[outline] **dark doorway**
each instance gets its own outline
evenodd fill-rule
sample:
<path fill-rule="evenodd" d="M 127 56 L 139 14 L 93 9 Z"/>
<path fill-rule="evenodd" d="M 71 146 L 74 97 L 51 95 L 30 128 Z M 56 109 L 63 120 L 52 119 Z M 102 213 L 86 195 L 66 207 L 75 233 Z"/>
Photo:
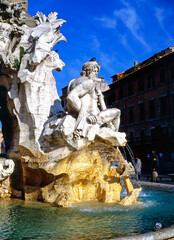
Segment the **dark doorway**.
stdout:
<path fill-rule="evenodd" d="M 10 105 L 7 100 L 8 98 L 7 89 L 5 88 L 6 87 L 0 86 L 0 120 L 2 124 L 2 132 L 4 140 L 5 146 L 5 152 L 8 153 L 14 147 L 14 143 L 15 129 L 17 124 L 17 120 L 14 114 L 13 113 L 13 106 Z"/>

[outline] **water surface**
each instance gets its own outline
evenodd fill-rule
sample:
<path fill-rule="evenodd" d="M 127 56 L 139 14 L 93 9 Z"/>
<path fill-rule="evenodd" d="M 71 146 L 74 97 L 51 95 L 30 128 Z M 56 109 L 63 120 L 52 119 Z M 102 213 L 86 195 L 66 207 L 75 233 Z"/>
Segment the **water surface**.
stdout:
<path fill-rule="evenodd" d="M 174 192 L 166 192 L 159 190 L 155 190 L 144 188 L 140 195 L 139 200 L 144 202 L 143 206 L 142 204 L 126 207 L 113 204 L 91 203 L 84 203 L 76 204 L 69 208 L 60 208 L 43 203 L 33 202 L 28 202 L 20 200 L 0 200 L 0 239 L 17 240 L 35 240 L 39 239 L 50 240 L 79 240 L 96 240 L 114 238 L 128 235 L 132 235 L 152 231 L 155 224 L 158 221 L 162 222 L 164 228 L 165 227 L 174 224 L 174 206 L 173 202 L 174 196 Z M 126 193 L 123 190 L 123 195 Z"/>

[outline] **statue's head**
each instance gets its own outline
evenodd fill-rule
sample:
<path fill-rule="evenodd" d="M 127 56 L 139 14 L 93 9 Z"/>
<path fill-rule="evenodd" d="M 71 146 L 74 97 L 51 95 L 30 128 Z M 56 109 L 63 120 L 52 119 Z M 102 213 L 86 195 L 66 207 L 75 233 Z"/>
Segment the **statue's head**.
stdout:
<path fill-rule="evenodd" d="M 97 75 L 98 74 L 100 70 L 100 65 L 98 61 L 97 63 L 95 58 L 92 58 L 91 60 L 83 64 L 82 71 L 82 73 L 87 73 L 84 75 L 89 76 L 90 74 L 94 74 L 96 77 Z"/>

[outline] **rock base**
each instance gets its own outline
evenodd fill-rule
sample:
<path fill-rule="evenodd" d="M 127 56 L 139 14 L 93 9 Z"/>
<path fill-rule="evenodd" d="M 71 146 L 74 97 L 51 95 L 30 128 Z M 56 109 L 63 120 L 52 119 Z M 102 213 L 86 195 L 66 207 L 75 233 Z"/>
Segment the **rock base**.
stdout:
<path fill-rule="evenodd" d="M 59 206 L 67 207 L 74 203 L 88 201 L 96 201 L 106 203 L 114 203 L 126 205 L 130 205 L 135 204 L 141 189 L 134 189 L 129 178 L 130 173 L 134 173 L 133 167 L 123 158 L 119 150 L 119 149 L 102 142 L 95 142 L 80 150 L 72 153 L 67 157 L 51 164 L 50 166 L 46 165 L 47 171 L 44 169 L 33 169 L 29 167 L 24 163 L 22 163 L 22 170 L 21 189 L 24 199 L 29 200 L 36 200 L 55 204 Z M 124 201 L 120 199 L 120 195 L 122 188 L 121 178 L 123 179 L 128 195 Z M 19 192 L 15 190 L 14 186 L 13 193 L 14 196 L 19 197 Z M 115 161 L 117 167 L 112 168 L 111 162 Z"/>

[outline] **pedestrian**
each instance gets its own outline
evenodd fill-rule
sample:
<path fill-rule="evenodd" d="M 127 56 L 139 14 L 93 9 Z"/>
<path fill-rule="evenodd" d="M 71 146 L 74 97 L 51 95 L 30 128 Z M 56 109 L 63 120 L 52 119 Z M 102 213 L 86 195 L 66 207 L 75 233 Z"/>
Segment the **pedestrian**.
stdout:
<path fill-rule="evenodd" d="M 158 175 L 158 173 L 155 168 L 154 168 L 152 172 L 152 182 L 159 182 Z"/>
<path fill-rule="evenodd" d="M 153 164 L 152 162 L 153 166 L 152 165 L 153 169 L 155 169 L 156 171 L 158 163 L 157 162 L 157 158 L 155 156 L 153 159 Z"/>
<path fill-rule="evenodd" d="M 136 160 L 137 160 L 136 167 L 137 176 L 138 180 L 140 180 L 141 174 L 142 163 L 140 158 L 137 157 Z"/>
<path fill-rule="evenodd" d="M 158 182 L 159 181 L 157 169 L 158 167 L 158 162 L 156 157 L 153 157 L 152 168 L 153 168 L 152 171 L 152 182 Z"/>

